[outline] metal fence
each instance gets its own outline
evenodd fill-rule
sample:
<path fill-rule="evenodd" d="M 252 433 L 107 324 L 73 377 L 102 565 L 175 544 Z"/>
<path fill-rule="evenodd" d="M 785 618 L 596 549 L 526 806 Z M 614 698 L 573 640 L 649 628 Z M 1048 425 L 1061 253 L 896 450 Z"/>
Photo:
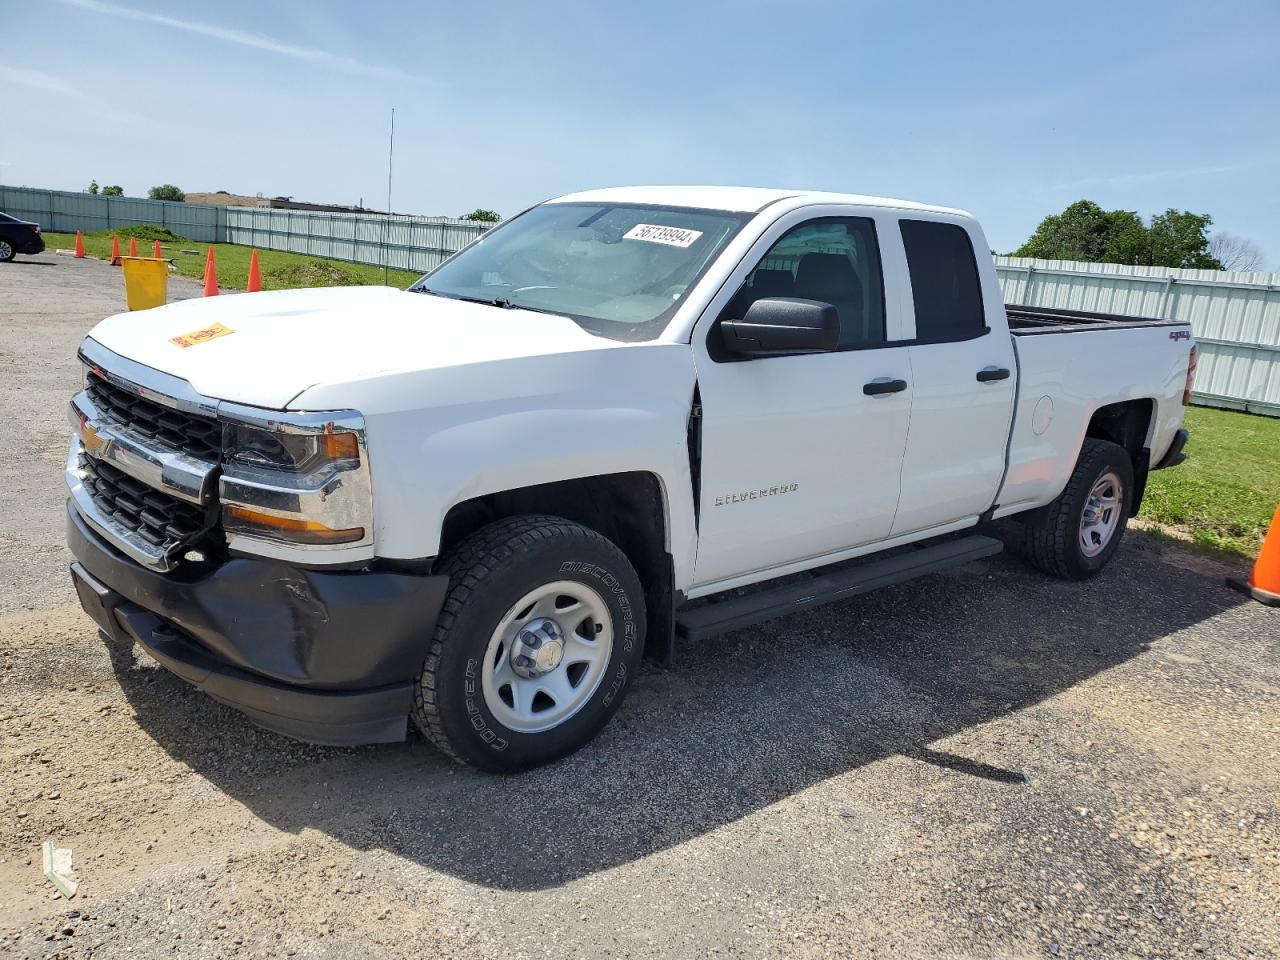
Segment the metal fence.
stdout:
<path fill-rule="evenodd" d="M 1200 403 L 1280 416 L 1280 273 L 1247 273 L 996 257 L 996 264 L 1006 303 L 1175 319 L 1190 322 L 1201 348 L 1194 398 Z M 487 231 L 490 225 L 441 217 L 413 217 L 203 205 L 16 187 L 0 186 L 0 210 L 39 223 L 49 231 L 108 230 L 136 224 L 159 224 L 198 242 L 226 242 L 423 272 Z"/>
<path fill-rule="evenodd" d="M 45 230 L 61 232 L 112 230 L 134 225 L 151 224 L 164 226 L 179 235 L 201 242 L 221 242 L 225 239 L 227 210 L 222 207 L 125 197 L 107 197 L 100 195 L 19 187 L 0 186 L 0 210 L 13 216 L 37 222 Z"/>
<path fill-rule="evenodd" d="M 161 225 L 194 241 L 235 243 L 424 273 L 485 232 L 491 225 L 442 217 L 418 217 L 208 205 L 16 187 L 0 186 L 0 211 L 40 223 L 43 229 L 60 232 L 112 230 L 139 224 Z"/>
<path fill-rule="evenodd" d="M 424 273 L 487 231 L 489 224 L 438 217 L 385 216 L 365 214 L 299 211 L 280 209 L 233 207 L 227 209 L 226 242 L 350 261 Z"/>
<path fill-rule="evenodd" d="M 1280 417 L 1280 273 L 1214 271 L 1005 257 L 994 258 L 1006 303 L 1161 318 L 1190 322 L 1200 347 L 1194 400 L 1199 403 Z"/>

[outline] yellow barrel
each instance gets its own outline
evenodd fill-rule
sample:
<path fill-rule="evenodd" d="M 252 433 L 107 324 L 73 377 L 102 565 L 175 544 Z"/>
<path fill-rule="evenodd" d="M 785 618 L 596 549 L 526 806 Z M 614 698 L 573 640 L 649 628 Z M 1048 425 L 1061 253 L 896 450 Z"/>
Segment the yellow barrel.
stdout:
<path fill-rule="evenodd" d="M 166 304 L 167 297 L 168 261 L 163 259 L 123 257 L 122 262 L 127 305 L 129 310 L 142 310 Z"/>

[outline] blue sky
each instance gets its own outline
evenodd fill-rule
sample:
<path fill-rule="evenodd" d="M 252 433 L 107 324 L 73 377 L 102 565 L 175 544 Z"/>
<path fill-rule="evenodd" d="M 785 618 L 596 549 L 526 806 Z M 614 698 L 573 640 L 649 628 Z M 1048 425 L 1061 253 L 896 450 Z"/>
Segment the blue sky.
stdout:
<path fill-rule="evenodd" d="M 997 251 L 1020 245 L 1042 217 L 1081 197 L 1148 215 L 1171 206 L 1213 214 L 1216 228 L 1248 238 L 1264 250 L 1266 268 L 1280 270 L 1280 3 L 1253 3 L 930 3 L 721 0 L 571 3 L 248 2 L 144 3 L 139 0 L 0 0 L 0 182 L 79 190 L 93 178 L 139 195 L 156 183 L 379 206 L 385 202 L 388 113 L 396 107 L 395 210 L 456 215 L 481 205 L 508 215 L 545 197 L 595 186 L 631 183 L 721 183 L 813 188 L 895 196 L 961 206 L 980 216 Z"/>

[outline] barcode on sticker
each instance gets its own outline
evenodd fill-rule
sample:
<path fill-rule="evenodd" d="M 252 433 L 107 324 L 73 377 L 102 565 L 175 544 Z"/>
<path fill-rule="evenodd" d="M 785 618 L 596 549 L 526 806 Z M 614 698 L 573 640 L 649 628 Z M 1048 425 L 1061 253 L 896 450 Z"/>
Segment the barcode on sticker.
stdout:
<path fill-rule="evenodd" d="M 684 248 L 691 246 L 702 234 L 702 232 L 683 228 L 661 225 L 645 224 L 641 223 L 635 226 L 624 235 L 625 239 L 641 240 Z"/>

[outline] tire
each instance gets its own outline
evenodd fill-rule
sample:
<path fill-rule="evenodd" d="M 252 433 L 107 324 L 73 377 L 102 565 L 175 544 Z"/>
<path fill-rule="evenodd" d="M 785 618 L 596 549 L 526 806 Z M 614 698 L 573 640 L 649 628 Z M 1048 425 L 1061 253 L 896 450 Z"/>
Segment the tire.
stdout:
<path fill-rule="evenodd" d="M 1033 566 L 1046 573 L 1066 580 L 1082 580 L 1094 576 L 1110 561 L 1117 551 L 1129 518 L 1135 489 L 1132 463 L 1126 451 L 1115 443 L 1089 438 L 1084 441 L 1078 461 L 1062 494 L 1048 505 L 1014 520 L 1010 525 L 1010 544 Z M 1092 495 L 1099 491 L 1107 493 L 1107 477 L 1118 486 L 1107 522 L 1087 523 L 1085 515 Z M 1093 511 L 1091 517 L 1097 519 L 1109 512 L 1104 505 L 1113 498 L 1108 495 L 1098 501 L 1105 509 Z"/>
<path fill-rule="evenodd" d="M 8 262 L 14 259 L 16 252 L 11 241 L 0 237 L 0 262 Z"/>
<path fill-rule="evenodd" d="M 445 561 L 451 582 L 431 646 L 416 682 L 412 718 L 425 737 L 451 758 L 492 772 L 509 773 L 528 769 L 567 755 L 592 739 L 615 713 L 637 673 L 643 650 L 646 616 L 642 585 L 625 555 L 613 543 L 591 529 L 555 516 L 533 515 L 502 519 L 470 535 Z"/>

